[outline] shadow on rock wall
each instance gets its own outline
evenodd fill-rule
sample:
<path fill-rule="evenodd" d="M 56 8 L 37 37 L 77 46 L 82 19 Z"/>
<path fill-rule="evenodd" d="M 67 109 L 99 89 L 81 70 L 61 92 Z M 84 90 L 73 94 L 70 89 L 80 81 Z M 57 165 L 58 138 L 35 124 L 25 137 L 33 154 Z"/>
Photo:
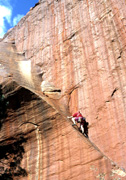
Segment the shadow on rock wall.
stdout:
<path fill-rule="evenodd" d="M 5 119 L 7 115 L 7 113 L 6 112 L 8 103 L 4 96 L 2 92 L 2 88 L 1 90 L 2 86 L 0 84 L 0 130 L 2 128 L 2 124 L 3 124 Z"/>
<path fill-rule="evenodd" d="M 23 158 L 23 154 L 25 153 L 24 149 L 23 144 L 26 143 L 27 139 L 22 136 L 16 137 L 18 138 L 10 138 L 4 141 L 0 142 L 0 180 L 19 180 L 21 176 L 22 177 L 28 176 L 27 175 L 27 173 L 25 169 L 24 169 L 20 166 L 22 158 Z"/>

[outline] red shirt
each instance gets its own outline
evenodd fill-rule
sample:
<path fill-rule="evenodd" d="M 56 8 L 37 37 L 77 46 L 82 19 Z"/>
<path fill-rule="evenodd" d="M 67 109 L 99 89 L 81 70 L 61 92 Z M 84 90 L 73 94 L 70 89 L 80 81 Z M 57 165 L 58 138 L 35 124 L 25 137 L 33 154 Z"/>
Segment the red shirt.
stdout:
<path fill-rule="evenodd" d="M 83 117 L 81 113 L 77 112 L 73 114 L 73 117 Z"/>

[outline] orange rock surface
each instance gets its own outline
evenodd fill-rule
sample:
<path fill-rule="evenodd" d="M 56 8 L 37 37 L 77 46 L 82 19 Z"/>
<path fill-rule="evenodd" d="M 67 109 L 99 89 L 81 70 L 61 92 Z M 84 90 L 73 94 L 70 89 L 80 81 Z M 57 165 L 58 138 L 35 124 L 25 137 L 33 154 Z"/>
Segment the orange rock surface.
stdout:
<path fill-rule="evenodd" d="M 6 116 L 1 126 L 0 147 L 11 147 L 19 149 L 16 158 L 18 161 L 15 171 L 12 167 L 13 164 L 9 164 L 13 179 L 19 179 L 56 180 L 75 180 L 80 179 L 84 180 L 105 179 L 125 179 L 126 159 L 125 153 L 126 151 L 126 113 L 125 109 L 126 103 L 125 97 L 126 93 L 125 59 L 126 55 L 126 4 L 125 0 L 93 1 L 76 0 L 72 1 L 66 0 L 55 1 L 48 0 L 46 1 L 41 1 L 33 8 L 28 13 L 18 24 L 4 36 L 0 43 L 0 59 L 1 67 L 0 72 L 2 88 L 2 92 L 9 102 L 7 109 Z M 68 115 L 73 114 L 76 110 L 80 110 L 89 123 L 89 139 L 85 138 L 82 134 L 71 126 L 71 122 L 67 118 Z M 2 163 L 11 162 L 15 153 L 8 151 L 1 158 Z M 41 83 L 44 81 L 52 84 L 51 91 L 41 92 Z M 5 168 L 1 165 L 0 173 L 5 174 Z M 9 153 L 8 158 L 5 156 Z M 20 173 L 14 173 L 20 171 Z"/>

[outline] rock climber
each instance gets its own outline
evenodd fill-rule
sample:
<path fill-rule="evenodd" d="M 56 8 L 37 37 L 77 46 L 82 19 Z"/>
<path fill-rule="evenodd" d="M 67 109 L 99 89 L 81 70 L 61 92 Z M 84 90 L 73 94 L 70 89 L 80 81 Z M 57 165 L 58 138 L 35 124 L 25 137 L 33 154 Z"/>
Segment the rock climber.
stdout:
<path fill-rule="evenodd" d="M 80 123 L 80 129 L 83 135 L 84 133 L 84 127 L 85 119 L 82 115 L 80 111 L 79 111 L 75 113 L 71 116 L 67 118 L 72 118 L 73 123 L 72 126 L 76 125 L 76 121 L 78 123 Z"/>

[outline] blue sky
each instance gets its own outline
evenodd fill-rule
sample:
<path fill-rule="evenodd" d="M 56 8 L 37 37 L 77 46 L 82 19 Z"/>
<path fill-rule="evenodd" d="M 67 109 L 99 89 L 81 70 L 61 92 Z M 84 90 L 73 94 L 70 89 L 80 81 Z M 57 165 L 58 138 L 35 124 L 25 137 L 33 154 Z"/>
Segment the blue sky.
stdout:
<path fill-rule="evenodd" d="M 15 26 L 20 20 L 23 16 L 25 16 L 30 9 L 30 7 L 32 7 L 40 0 L 0 0 L 0 38 L 2 38 L 7 31 L 11 28 Z"/>

